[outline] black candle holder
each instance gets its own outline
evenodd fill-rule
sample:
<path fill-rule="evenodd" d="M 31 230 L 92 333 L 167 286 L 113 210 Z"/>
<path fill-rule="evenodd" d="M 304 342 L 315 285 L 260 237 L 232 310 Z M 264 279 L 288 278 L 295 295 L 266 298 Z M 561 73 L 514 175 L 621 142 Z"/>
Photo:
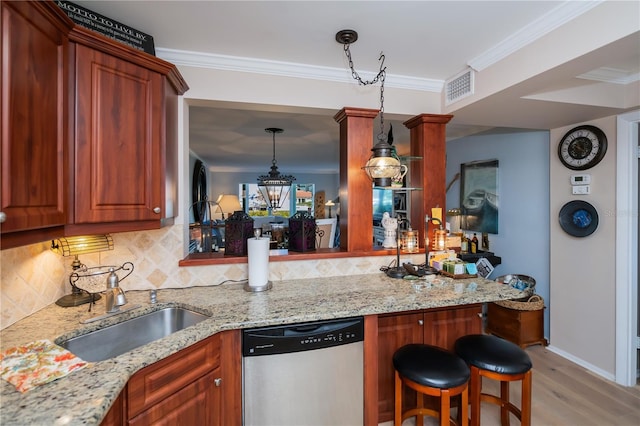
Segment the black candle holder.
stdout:
<path fill-rule="evenodd" d="M 299 252 L 315 251 L 316 249 L 315 243 L 316 239 L 316 225 L 315 218 L 307 212 L 298 212 L 289 219 L 289 250 Z"/>
<path fill-rule="evenodd" d="M 225 222 L 225 256 L 248 256 L 247 239 L 254 236 L 254 220 L 247 214 L 242 211 L 235 211 Z"/>

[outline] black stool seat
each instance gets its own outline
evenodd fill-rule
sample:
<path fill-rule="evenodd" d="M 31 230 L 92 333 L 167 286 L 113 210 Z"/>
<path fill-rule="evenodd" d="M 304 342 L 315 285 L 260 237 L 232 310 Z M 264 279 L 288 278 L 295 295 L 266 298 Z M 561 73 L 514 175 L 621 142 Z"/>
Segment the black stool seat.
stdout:
<path fill-rule="evenodd" d="M 530 358 L 526 352 L 514 343 L 492 335 L 468 335 L 458 339 L 455 344 L 455 352 L 470 365 L 472 365 L 484 370 L 491 371 L 501 374 L 520 374 L 525 373 L 532 368 L 532 363 Z"/>
<path fill-rule="evenodd" d="M 476 334 L 464 336 L 457 339 L 455 343 L 455 353 L 469 364 L 471 373 L 469 389 L 471 410 L 470 426 L 480 426 L 481 414 L 481 401 L 500 406 L 501 426 L 510 426 L 510 414 L 515 415 L 520 421 L 522 426 L 531 426 L 531 418 L 532 362 L 527 353 L 517 345 L 496 336 Z M 521 381 L 521 409 L 514 405 L 510 400 L 509 383 L 515 381 Z M 500 396 L 482 392 L 482 377 L 500 382 Z"/>
<path fill-rule="evenodd" d="M 470 371 L 464 360 L 452 353 L 438 347 L 422 344 L 409 344 L 402 347 L 395 352 L 393 358 L 393 365 L 400 375 L 408 379 L 421 385 L 441 389 L 455 388 L 466 383 L 469 379 L 470 375 Z"/>

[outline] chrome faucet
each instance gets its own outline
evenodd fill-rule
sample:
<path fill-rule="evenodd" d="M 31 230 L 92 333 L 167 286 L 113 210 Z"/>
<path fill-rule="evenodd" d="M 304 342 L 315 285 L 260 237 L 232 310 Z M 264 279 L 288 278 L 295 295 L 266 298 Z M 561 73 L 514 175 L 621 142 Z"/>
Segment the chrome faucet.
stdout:
<path fill-rule="evenodd" d="M 119 308 L 127 303 L 127 301 L 124 290 L 119 287 L 119 281 L 118 277 L 113 268 L 110 268 L 110 273 L 107 279 L 107 288 L 105 293 L 106 309 L 106 313 L 114 313 L 119 311 Z"/>

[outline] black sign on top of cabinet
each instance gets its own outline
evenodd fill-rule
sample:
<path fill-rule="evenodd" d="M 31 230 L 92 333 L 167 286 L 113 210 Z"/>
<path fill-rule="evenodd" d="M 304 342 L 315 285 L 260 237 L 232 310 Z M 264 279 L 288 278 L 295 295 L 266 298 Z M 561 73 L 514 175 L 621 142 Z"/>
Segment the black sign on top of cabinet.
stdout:
<path fill-rule="evenodd" d="M 150 54 L 155 55 L 154 41 L 152 36 L 85 8 L 71 2 L 64 0 L 56 0 L 56 4 L 61 8 L 74 23 L 80 26 L 94 31 L 102 35 L 132 47 Z"/>

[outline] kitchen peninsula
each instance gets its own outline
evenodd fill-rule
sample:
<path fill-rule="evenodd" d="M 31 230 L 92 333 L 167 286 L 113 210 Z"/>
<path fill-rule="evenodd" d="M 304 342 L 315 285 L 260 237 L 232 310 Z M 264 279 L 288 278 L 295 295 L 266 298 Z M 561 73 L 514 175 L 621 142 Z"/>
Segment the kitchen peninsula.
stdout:
<path fill-rule="evenodd" d="M 378 346 L 378 316 L 410 312 L 428 312 L 445 308 L 454 311 L 492 301 L 511 299 L 522 296 L 520 292 L 508 286 L 479 278 L 455 280 L 466 285 L 477 282 L 477 290 L 471 291 L 467 288 L 461 293 L 454 292 L 454 280 L 438 277 L 428 289 L 425 281 L 394 280 L 381 273 L 373 274 L 273 282 L 272 290 L 261 293 L 245 292 L 241 284 L 227 284 L 214 287 L 199 287 L 158 291 L 158 304 L 149 304 L 149 291 L 131 291 L 127 293 L 129 305 L 140 304 L 140 308 L 91 324 L 80 324 L 82 320 L 104 313 L 104 305 L 98 302 L 89 313 L 86 305 L 73 308 L 62 308 L 53 304 L 3 330 L 0 334 L 2 350 L 40 339 L 55 341 L 61 336 L 72 337 L 135 316 L 170 306 L 188 307 L 211 315 L 210 319 L 114 358 L 92 364 L 65 377 L 22 394 L 6 381 L 2 381 L 0 417 L 4 425 L 16 424 L 100 424 L 134 372 L 219 333 L 251 327 L 360 316 L 365 316 L 365 414 L 365 423 L 377 423 L 377 395 L 368 391 L 367 384 L 377 382 Z M 232 424 L 239 424 L 241 419 L 226 419 Z M 376 368 L 367 367 L 367 360 L 375 364 Z M 239 351 L 235 355 L 239 365 L 241 355 Z"/>

